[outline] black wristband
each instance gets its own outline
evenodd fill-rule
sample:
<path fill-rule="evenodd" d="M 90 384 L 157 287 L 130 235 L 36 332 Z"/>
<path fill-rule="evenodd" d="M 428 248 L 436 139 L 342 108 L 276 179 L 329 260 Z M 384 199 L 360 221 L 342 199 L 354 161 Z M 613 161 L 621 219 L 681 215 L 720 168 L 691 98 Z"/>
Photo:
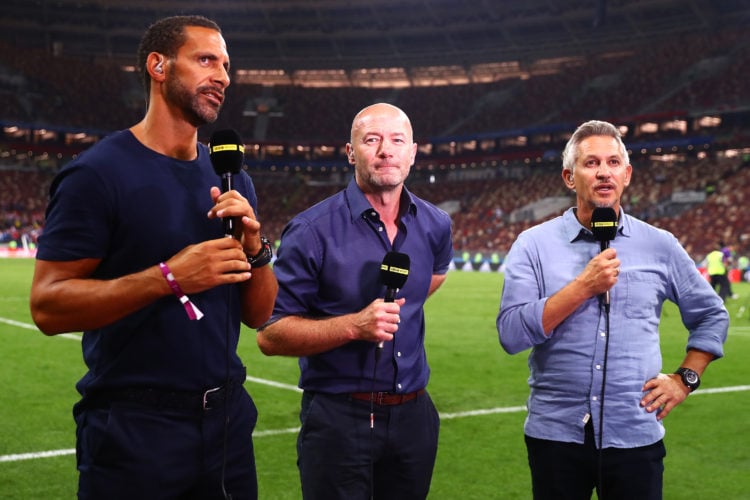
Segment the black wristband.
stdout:
<path fill-rule="evenodd" d="M 264 266 L 270 263 L 273 257 L 273 253 L 270 241 L 264 236 L 260 236 L 261 245 L 261 249 L 256 255 L 252 256 L 247 256 L 247 260 L 251 265 L 252 268 L 259 268 Z"/>

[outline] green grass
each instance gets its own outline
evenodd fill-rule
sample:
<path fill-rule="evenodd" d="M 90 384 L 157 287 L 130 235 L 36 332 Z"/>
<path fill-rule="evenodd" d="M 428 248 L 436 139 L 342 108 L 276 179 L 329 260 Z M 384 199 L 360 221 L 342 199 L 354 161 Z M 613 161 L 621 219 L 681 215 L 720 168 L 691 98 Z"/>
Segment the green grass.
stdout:
<path fill-rule="evenodd" d="M 438 457 L 431 490 L 432 499 L 529 499 L 531 494 L 522 429 L 524 413 L 519 411 L 471 416 L 455 416 L 462 411 L 523 406 L 527 395 L 526 352 L 510 357 L 498 345 L 495 322 L 503 276 L 495 273 L 452 272 L 441 290 L 427 304 L 427 346 L 432 372 L 429 389 L 443 417 Z M 750 490 L 750 438 L 746 429 L 750 410 L 749 392 L 705 393 L 705 389 L 745 385 L 750 378 L 750 309 L 739 314 L 740 305 L 750 306 L 750 284 L 737 284 L 734 289 L 741 297 L 727 304 L 733 319 L 725 358 L 709 367 L 700 390 L 667 417 L 664 499 L 746 499 Z M 73 386 L 84 372 L 79 342 L 65 337 L 49 338 L 29 327 L 28 292 L 34 261 L 0 259 L 0 339 L 3 353 L 0 376 L 4 382 L 0 408 L 0 456 L 75 448 L 71 407 L 78 398 Z M 270 433 L 298 427 L 299 392 L 252 382 L 246 384 L 261 411 L 255 439 L 261 499 L 297 499 L 301 497 L 296 466 L 295 432 Z M 75 497 L 77 476 L 73 454 L 54 457 L 0 462 L 0 497 L 7 499 L 66 499 Z M 256 347 L 253 330 L 246 330 L 239 349 L 251 376 L 296 386 L 298 376 L 297 359 L 264 357 Z M 665 309 L 661 328 L 665 371 L 675 369 L 683 357 L 686 334 L 671 303 Z"/>

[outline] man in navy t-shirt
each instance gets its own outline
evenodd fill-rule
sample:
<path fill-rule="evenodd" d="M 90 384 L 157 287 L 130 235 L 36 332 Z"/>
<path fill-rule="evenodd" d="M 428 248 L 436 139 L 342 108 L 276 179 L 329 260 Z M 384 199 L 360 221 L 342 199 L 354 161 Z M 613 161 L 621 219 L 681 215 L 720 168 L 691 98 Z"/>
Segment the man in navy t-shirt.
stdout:
<path fill-rule="evenodd" d="M 64 168 L 53 182 L 44 232 L 40 241 L 31 293 L 31 315 L 46 335 L 83 330 L 83 355 L 88 371 L 76 386 L 82 397 L 73 410 L 77 426 L 77 458 L 79 474 L 79 498 L 225 498 L 225 492 L 235 499 L 258 498 L 252 435 L 258 411 L 242 386 L 246 372 L 236 352 L 241 322 L 256 329 L 270 317 L 278 285 L 269 265 L 270 251 L 256 218 L 257 200 L 252 181 L 244 171 L 234 176 L 234 189 L 222 193 L 206 147 L 197 141 L 197 127 L 216 120 L 229 82 L 229 57 L 220 29 L 214 22 L 200 16 L 178 16 L 162 19 L 146 30 L 137 55 L 149 104 L 143 120 L 127 130 L 111 134 Z M 229 216 L 238 222 L 235 234 L 226 237 L 221 219 Z"/>

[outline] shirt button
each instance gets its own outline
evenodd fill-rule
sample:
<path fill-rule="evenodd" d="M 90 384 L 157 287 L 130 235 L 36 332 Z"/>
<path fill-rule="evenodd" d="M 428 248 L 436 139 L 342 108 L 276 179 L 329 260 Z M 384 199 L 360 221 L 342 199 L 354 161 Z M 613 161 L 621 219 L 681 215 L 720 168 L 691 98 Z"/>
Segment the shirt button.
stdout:
<path fill-rule="evenodd" d="M 378 231 L 381 232 L 383 231 L 383 227 L 381 226 L 382 227 L 378 227 Z"/>
<path fill-rule="evenodd" d="M 606 332 L 602 331 L 601 330 L 600 335 L 601 337 L 605 337 L 606 336 Z"/>
<path fill-rule="evenodd" d="M 598 399 L 598 397 L 597 396 L 593 396 L 592 399 L 593 401 L 597 401 Z"/>
<path fill-rule="evenodd" d="M 402 355 L 400 351 L 398 352 L 397 353 L 397 357 L 401 357 L 401 355 Z"/>
<path fill-rule="evenodd" d="M 601 365 L 598 364 L 596 365 L 595 366 L 597 370 L 601 370 Z"/>
<path fill-rule="evenodd" d="M 398 383 L 400 384 L 397 384 L 397 388 L 400 390 L 402 388 L 402 384 Z"/>

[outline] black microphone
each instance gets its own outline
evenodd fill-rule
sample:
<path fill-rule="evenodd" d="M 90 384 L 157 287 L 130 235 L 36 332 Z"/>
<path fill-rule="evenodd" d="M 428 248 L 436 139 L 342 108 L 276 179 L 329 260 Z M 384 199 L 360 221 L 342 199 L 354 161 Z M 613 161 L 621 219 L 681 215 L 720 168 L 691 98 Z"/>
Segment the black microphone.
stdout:
<path fill-rule="evenodd" d="M 610 207 L 598 207 L 593 210 L 591 221 L 591 229 L 596 240 L 600 242 L 602 251 L 609 247 L 609 242 L 615 238 L 617 230 L 617 215 L 614 209 Z"/>
<path fill-rule="evenodd" d="M 384 302 L 394 302 L 397 293 L 404 285 L 409 275 L 410 259 L 407 254 L 398 252 L 391 251 L 386 254 L 380 267 L 380 278 L 382 283 L 386 285 L 386 292 Z M 383 341 L 378 344 L 379 349 L 383 347 Z"/>
<path fill-rule="evenodd" d="M 603 251 L 609 248 L 609 242 L 615 238 L 617 231 L 617 215 L 614 209 L 610 207 L 597 207 L 592 211 L 591 224 L 591 229 L 596 240 L 600 242 L 600 249 Z M 609 289 L 604 293 L 604 304 L 608 307 L 610 303 Z"/>
<path fill-rule="evenodd" d="M 386 254 L 380 267 L 380 277 L 382 282 L 387 288 L 385 298 L 385 302 L 393 302 L 397 293 L 404 285 L 409 275 L 410 259 L 407 254 L 391 251 Z"/>
<path fill-rule="evenodd" d="M 242 141 L 238 132 L 232 129 L 217 130 L 212 134 L 209 144 L 210 159 L 216 174 L 220 176 L 222 181 L 222 192 L 227 192 L 233 189 L 233 183 L 232 178 L 234 174 L 238 174 L 242 167 L 244 159 L 244 146 Z M 233 236 L 236 223 L 233 217 L 223 217 L 224 235 Z"/>

